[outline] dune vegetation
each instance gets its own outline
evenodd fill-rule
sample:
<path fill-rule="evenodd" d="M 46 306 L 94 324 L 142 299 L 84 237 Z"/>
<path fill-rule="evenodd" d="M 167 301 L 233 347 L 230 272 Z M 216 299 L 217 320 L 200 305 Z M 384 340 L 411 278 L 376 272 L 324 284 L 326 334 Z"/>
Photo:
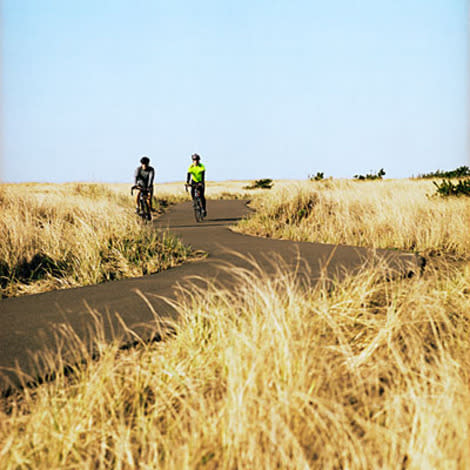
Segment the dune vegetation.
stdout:
<path fill-rule="evenodd" d="M 461 469 L 470 468 L 470 323 L 469 202 L 464 199 L 439 199 L 426 196 L 434 191 L 430 181 L 335 182 L 326 180 L 285 189 L 277 185 L 252 202 L 257 211 L 239 229 L 256 235 L 415 250 L 427 255 L 429 262 L 423 275 L 404 279 L 385 275 L 385 267 L 368 268 L 338 280 L 327 279 L 309 286 L 279 265 L 276 276 L 269 276 L 254 265 L 251 270 L 227 267 L 238 282 L 235 293 L 210 282 L 202 288 L 188 286 L 177 302 L 178 322 L 163 324 L 156 318 L 165 340 L 121 351 L 118 344 L 105 344 L 97 333 L 98 360 L 90 357 L 78 338 L 66 332 L 76 343 L 77 365 L 64 372 L 59 360 L 56 380 L 3 397 L 0 408 L 0 460 L 4 468 L 160 468 L 164 469 L 201 468 L 435 469 Z"/>
<path fill-rule="evenodd" d="M 191 253 L 177 239 L 166 234 L 159 234 L 140 223 L 133 213 L 134 199 L 130 194 L 130 184 L 91 184 L 81 183 L 59 184 L 26 183 L 26 184 L 0 184 L 0 238 L 0 297 L 6 297 L 43 292 L 57 289 L 96 284 L 109 280 L 128 278 L 161 271 L 189 259 Z M 157 185 L 153 204 L 158 216 L 172 204 L 189 199 L 182 182 Z M 258 192 L 242 190 L 246 182 L 228 182 L 224 183 L 209 183 L 207 193 L 209 199 L 228 199 L 250 197 Z"/>
<path fill-rule="evenodd" d="M 258 271 L 232 270 L 240 288 L 232 293 L 210 284 L 200 291 L 193 289 L 178 304 L 180 319 L 164 342 L 141 345 L 129 351 L 120 351 L 117 345 L 99 345 L 100 359 L 76 367 L 66 376 L 59 371 L 55 381 L 5 399 L 0 414 L 0 456 L 4 469 L 15 468 L 289 468 L 353 469 L 374 468 L 467 468 L 470 464 L 470 300 L 469 296 L 470 270 L 450 273 L 429 272 L 427 277 L 386 281 L 379 269 L 347 278 L 332 288 L 320 283 L 307 289 L 281 269 L 273 279 Z"/>
<path fill-rule="evenodd" d="M 326 180 L 285 186 L 253 198 L 252 205 L 256 213 L 238 225 L 236 230 L 252 235 L 293 240 L 381 248 L 392 248 L 418 252 L 426 256 L 442 255 L 459 259 L 468 259 L 470 251 L 470 197 L 439 198 L 431 181 L 421 180 L 358 181 L 344 180 Z"/>
<path fill-rule="evenodd" d="M 62 185 L 40 184 L 0 185 L 0 239 L 0 292 L 2 297 L 41 292 L 55 289 L 95 284 L 108 280 L 119 279 L 157 272 L 180 263 L 187 259 L 191 252 L 176 239 L 167 235 L 162 236 L 139 221 L 133 213 L 133 204 L 127 188 L 126 193 L 114 190 L 106 185 L 90 184 L 68 184 Z M 172 199 L 166 198 L 163 202 L 166 206 Z"/>

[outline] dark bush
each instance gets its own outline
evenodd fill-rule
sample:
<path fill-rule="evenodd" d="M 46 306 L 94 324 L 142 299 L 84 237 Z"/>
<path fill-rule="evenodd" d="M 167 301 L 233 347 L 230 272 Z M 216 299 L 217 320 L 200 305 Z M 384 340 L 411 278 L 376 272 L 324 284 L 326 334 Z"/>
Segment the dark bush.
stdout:
<path fill-rule="evenodd" d="M 320 181 L 324 179 L 324 172 L 317 172 L 316 175 L 308 175 L 310 181 Z"/>
<path fill-rule="evenodd" d="M 271 179 L 265 178 L 267 179 L 260 179 L 256 180 L 250 185 L 244 187 L 244 189 L 271 189 L 273 185 L 272 179 Z"/>
<path fill-rule="evenodd" d="M 461 180 L 455 183 L 447 179 L 448 180 L 442 180 L 440 183 L 434 182 L 433 183 L 436 187 L 437 194 L 442 197 L 457 196 L 470 196 L 470 179 L 465 180 Z"/>
<path fill-rule="evenodd" d="M 365 175 L 359 174 L 354 175 L 354 179 L 362 181 L 365 180 L 382 180 L 386 173 L 383 168 L 376 173 L 369 173 Z"/>
<path fill-rule="evenodd" d="M 437 170 L 435 172 L 418 175 L 418 178 L 422 178 L 426 179 L 433 178 L 443 178 L 447 179 L 458 178 L 462 178 L 470 176 L 470 168 L 467 166 L 461 166 L 454 170 L 446 171 Z"/>

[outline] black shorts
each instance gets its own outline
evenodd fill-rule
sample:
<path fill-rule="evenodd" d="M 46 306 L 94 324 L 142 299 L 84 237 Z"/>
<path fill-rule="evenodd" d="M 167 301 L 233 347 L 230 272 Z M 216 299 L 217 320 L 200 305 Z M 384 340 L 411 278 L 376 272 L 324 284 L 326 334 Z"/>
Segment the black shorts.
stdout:
<path fill-rule="evenodd" d="M 154 191 L 154 186 L 146 187 L 146 186 L 143 181 L 137 181 L 136 184 L 136 186 L 143 188 L 146 188 L 149 192 L 152 198 Z M 141 189 L 139 188 L 138 188 L 139 190 Z"/>

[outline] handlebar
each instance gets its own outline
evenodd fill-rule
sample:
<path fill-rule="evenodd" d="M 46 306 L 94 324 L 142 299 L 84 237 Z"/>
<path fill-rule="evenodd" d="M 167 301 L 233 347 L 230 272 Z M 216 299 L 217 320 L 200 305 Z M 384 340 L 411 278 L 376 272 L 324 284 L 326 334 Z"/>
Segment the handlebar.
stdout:
<path fill-rule="evenodd" d="M 135 190 L 139 190 L 143 192 L 149 193 L 150 191 L 149 189 L 142 187 L 144 186 L 137 185 L 135 185 L 131 187 L 131 195 L 133 195 L 133 191 Z"/>
<path fill-rule="evenodd" d="M 203 186 L 204 184 L 204 182 L 193 182 L 189 183 L 184 183 L 185 191 L 188 192 L 188 187 Z"/>

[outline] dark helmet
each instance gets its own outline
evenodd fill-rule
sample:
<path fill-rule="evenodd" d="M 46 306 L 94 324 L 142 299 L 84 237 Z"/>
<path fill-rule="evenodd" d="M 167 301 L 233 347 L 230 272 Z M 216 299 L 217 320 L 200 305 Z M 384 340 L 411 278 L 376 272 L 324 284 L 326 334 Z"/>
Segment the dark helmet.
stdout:
<path fill-rule="evenodd" d="M 191 157 L 193 160 L 200 161 L 200 156 L 196 153 L 192 154 L 192 157 Z"/>
<path fill-rule="evenodd" d="M 149 165 L 150 161 L 151 160 L 147 157 L 145 156 L 141 158 L 140 163 L 145 165 Z"/>

